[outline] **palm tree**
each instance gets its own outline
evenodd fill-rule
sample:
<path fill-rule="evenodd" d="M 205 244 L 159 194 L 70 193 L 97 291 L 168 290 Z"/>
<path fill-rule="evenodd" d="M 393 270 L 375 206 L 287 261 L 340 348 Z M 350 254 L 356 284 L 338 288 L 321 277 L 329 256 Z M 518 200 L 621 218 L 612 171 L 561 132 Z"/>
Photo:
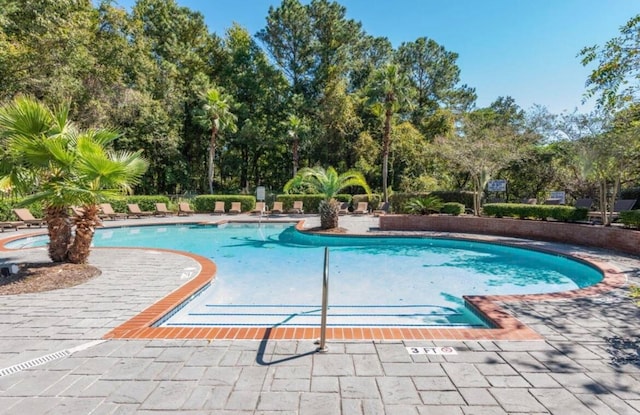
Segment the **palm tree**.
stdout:
<path fill-rule="evenodd" d="M 330 229 L 337 228 L 339 215 L 339 203 L 335 200 L 335 196 L 341 191 L 349 187 L 356 186 L 362 187 L 370 195 L 370 190 L 365 178 L 360 172 L 353 170 L 340 174 L 332 167 L 325 169 L 321 167 L 305 168 L 298 171 L 297 175 L 287 182 L 284 187 L 284 191 L 288 193 L 290 189 L 306 185 L 312 192 L 324 195 L 324 200 L 321 201 L 319 208 L 322 229 Z"/>
<path fill-rule="evenodd" d="M 237 128 L 236 124 L 237 118 L 231 111 L 232 103 L 231 97 L 224 94 L 219 88 L 213 87 L 206 91 L 205 96 L 205 101 L 201 108 L 198 109 L 195 118 L 198 123 L 211 131 L 210 137 L 208 161 L 208 181 L 210 194 L 213 194 L 214 165 L 214 161 L 217 144 L 217 138 L 218 134 L 226 130 L 232 132 L 236 132 Z"/>
<path fill-rule="evenodd" d="M 409 105 L 409 83 L 405 75 L 402 74 L 398 66 L 394 64 L 390 64 L 374 72 L 371 84 L 368 89 L 369 103 L 374 114 L 384 117 L 383 141 L 382 180 L 383 196 L 384 202 L 388 202 L 388 162 L 391 140 L 391 124 L 393 116 L 397 112 L 404 106 Z"/>
<path fill-rule="evenodd" d="M 49 256 L 53 262 L 83 263 L 87 261 L 95 227 L 100 224 L 97 204 L 104 199 L 131 190 L 131 186 L 137 183 L 149 164 L 136 152 L 113 152 L 106 147 L 119 136 L 116 132 L 109 130 L 78 131 L 68 119 L 68 105 L 51 110 L 33 99 L 20 97 L 0 109 L 0 141 L 6 150 L 0 165 L 0 189 L 10 189 L 19 195 L 29 195 L 20 203 L 25 206 L 40 201 L 43 205 L 50 239 Z M 69 206 L 82 206 L 83 214 L 72 221 L 68 213 Z M 76 227 L 75 235 L 71 234 L 74 223 Z"/>

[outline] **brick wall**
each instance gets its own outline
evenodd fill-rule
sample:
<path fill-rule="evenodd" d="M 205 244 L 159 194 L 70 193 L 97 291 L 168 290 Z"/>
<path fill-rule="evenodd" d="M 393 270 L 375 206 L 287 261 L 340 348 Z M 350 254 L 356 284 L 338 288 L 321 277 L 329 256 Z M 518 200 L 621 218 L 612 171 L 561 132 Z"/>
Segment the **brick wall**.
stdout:
<path fill-rule="evenodd" d="M 606 227 L 583 224 L 502 218 L 494 218 L 467 216 L 430 215 L 426 216 L 410 215 L 385 215 L 380 217 L 380 229 L 386 231 L 422 231 L 453 232 L 516 237 L 537 240 L 574 244 L 614 250 L 636 255 L 640 254 L 640 231 L 610 227 Z"/>

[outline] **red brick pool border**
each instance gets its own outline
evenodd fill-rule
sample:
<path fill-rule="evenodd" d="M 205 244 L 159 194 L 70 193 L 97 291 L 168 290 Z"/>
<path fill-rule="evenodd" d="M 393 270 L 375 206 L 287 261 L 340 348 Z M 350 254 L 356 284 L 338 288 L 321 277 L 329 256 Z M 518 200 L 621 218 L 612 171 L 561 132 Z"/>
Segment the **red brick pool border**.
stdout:
<path fill-rule="evenodd" d="M 586 255 L 572 255 L 603 271 L 604 278 L 601 282 L 593 286 L 577 290 L 548 294 L 495 296 L 464 296 L 467 303 L 488 320 L 492 322 L 495 328 L 477 329 L 443 327 L 439 328 L 353 327 L 333 327 L 327 329 L 327 339 L 335 341 L 376 340 L 543 340 L 540 335 L 507 312 L 501 307 L 500 303 L 532 301 L 566 300 L 579 297 L 598 295 L 623 286 L 626 282 L 626 276 L 608 263 L 604 263 Z M 154 339 L 263 340 L 267 337 L 271 340 L 312 340 L 320 337 L 320 329 L 307 327 L 155 327 L 152 325 L 208 284 L 215 278 L 216 266 L 211 260 L 201 256 L 181 251 L 152 248 L 139 248 L 147 250 L 173 253 L 191 258 L 200 264 L 201 269 L 198 275 L 174 291 L 129 320 L 105 334 L 104 339 Z M 7 251 L 3 244 L 16 239 L 24 238 L 24 234 L 2 240 L 1 250 Z"/>

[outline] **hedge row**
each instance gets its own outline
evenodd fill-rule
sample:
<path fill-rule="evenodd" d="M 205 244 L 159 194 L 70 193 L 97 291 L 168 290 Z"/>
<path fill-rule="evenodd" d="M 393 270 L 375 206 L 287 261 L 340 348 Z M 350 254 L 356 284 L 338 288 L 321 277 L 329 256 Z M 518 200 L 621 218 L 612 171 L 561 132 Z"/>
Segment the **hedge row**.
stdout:
<path fill-rule="evenodd" d="M 631 228 L 640 229 L 640 210 L 632 210 L 628 211 L 621 211 L 619 215 L 619 221 L 626 226 Z"/>
<path fill-rule="evenodd" d="M 215 208 L 215 203 L 222 200 L 225 204 L 225 210 L 228 211 L 231 207 L 232 202 L 241 202 L 241 211 L 246 212 L 251 211 L 255 208 L 256 200 L 255 196 L 251 195 L 200 195 L 191 199 L 191 207 L 197 212 L 213 212 Z"/>
<path fill-rule="evenodd" d="M 488 216 L 503 217 L 514 217 L 522 219 L 528 218 L 545 220 L 551 218 L 559 221 L 568 222 L 582 221 L 587 220 L 588 214 L 588 209 L 584 208 L 577 208 L 568 206 L 548 205 L 535 205 L 507 203 L 496 203 L 494 204 L 485 204 L 483 207 L 483 214 Z"/>

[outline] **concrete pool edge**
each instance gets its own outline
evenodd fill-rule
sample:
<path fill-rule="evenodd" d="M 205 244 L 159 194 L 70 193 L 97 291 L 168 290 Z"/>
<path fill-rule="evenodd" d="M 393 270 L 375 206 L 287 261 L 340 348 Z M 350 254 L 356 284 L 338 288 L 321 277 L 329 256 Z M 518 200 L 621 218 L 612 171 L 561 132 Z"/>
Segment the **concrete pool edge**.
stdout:
<path fill-rule="evenodd" d="M 336 327 L 327 329 L 327 338 L 334 341 L 357 340 L 527 340 L 543 340 L 540 335 L 503 309 L 499 303 L 556 300 L 568 300 L 574 298 L 601 294 L 624 285 L 626 281 L 626 276 L 608 263 L 602 262 L 585 254 L 564 255 L 585 261 L 603 272 L 603 280 L 596 285 L 578 290 L 549 294 L 498 296 L 465 296 L 465 301 L 478 312 L 497 327 L 488 329 L 442 328 L 389 328 L 374 327 L 368 328 Z M 182 251 L 168 250 L 153 248 L 130 248 L 171 253 L 188 257 L 200 264 L 201 270 L 195 277 L 129 320 L 108 332 L 103 338 L 108 339 L 158 339 L 257 340 L 314 340 L 320 336 L 320 328 L 289 327 L 152 327 L 153 324 L 214 279 L 217 266 L 209 259 Z M 0 245 L 0 250 L 11 250 L 4 247 L 4 243 L 25 237 L 25 234 L 3 239 Z"/>

